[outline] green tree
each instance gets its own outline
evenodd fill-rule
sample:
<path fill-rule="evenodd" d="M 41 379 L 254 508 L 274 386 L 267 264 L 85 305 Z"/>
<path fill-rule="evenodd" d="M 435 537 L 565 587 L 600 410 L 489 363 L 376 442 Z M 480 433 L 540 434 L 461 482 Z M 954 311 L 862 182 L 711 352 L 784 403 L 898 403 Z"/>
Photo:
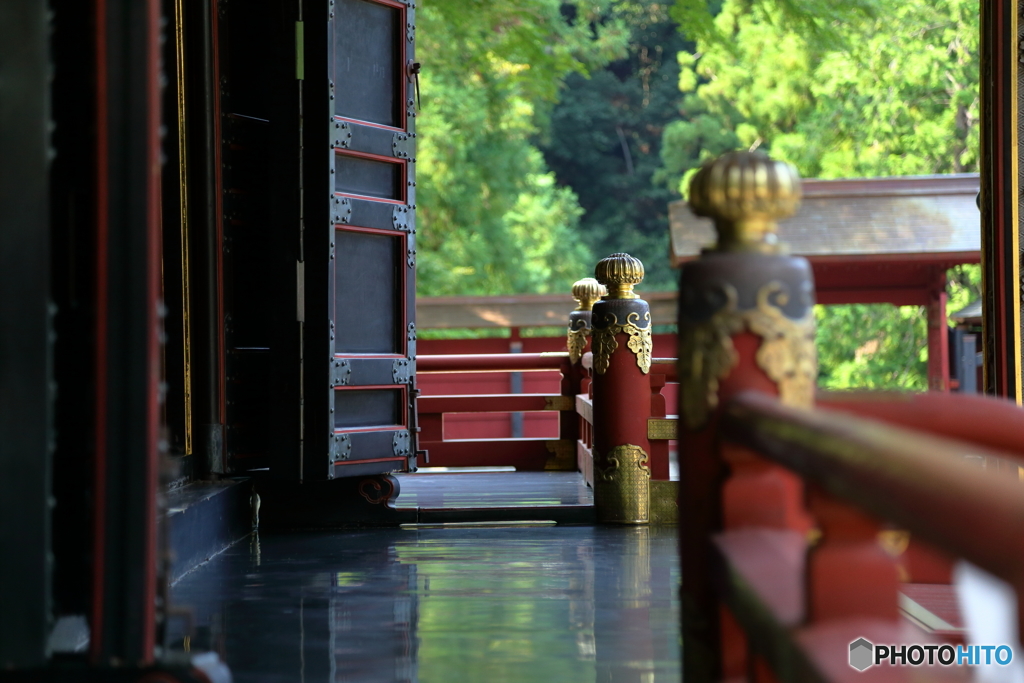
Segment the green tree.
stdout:
<path fill-rule="evenodd" d="M 841 49 L 787 29 L 789 22 L 773 21 L 772 16 L 791 16 L 793 3 L 765 0 L 752 5 L 745 0 L 727 0 L 713 23 L 718 34 L 732 36 L 728 44 L 706 39 L 693 53 L 680 53 L 680 88 L 691 95 L 683 99 L 685 112 L 712 118 L 701 125 L 711 143 L 699 144 L 702 136 L 689 135 L 665 145 L 663 155 L 670 180 L 676 180 L 706 157 L 720 152 L 712 132 L 715 120 L 723 133 L 732 132 L 741 146 L 760 146 L 775 157 L 794 163 L 804 176 L 825 178 L 946 173 L 976 170 L 979 128 L 978 0 L 910 0 L 890 6 L 883 17 L 853 20 L 838 27 Z M 693 127 L 692 122 L 679 122 L 675 128 Z M 669 128 L 666 137 L 679 133 Z"/>
<path fill-rule="evenodd" d="M 732 146 L 758 147 L 797 166 L 803 176 L 827 178 L 950 173 L 976 171 L 979 128 L 978 0 L 912 0 L 878 7 L 869 0 L 832 4 L 821 0 L 726 0 L 714 15 L 698 0 L 678 0 L 672 10 L 684 29 L 698 38 L 695 50 L 679 53 L 683 119 L 665 128 L 659 181 L 681 188 L 700 163 Z M 926 387 L 926 333 L 923 313 L 918 307 L 866 306 L 831 306 L 818 309 L 821 384 L 836 388 L 860 386 L 918 389 Z M 972 271 L 961 271 L 956 278 L 955 297 L 971 291 Z"/>
<path fill-rule="evenodd" d="M 419 115 L 418 184 L 419 291 L 426 295 L 487 294 L 565 290 L 592 259 L 588 249 L 575 236 L 581 209 L 571 189 L 557 186 L 534 141 L 543 130 L 565 79 L 572 73 L 584 74 L 622 53 L 628 34 L 621 19 L 611 12 L 612 0 L 564 3 L 559 0 L 427 0 L 418 15 L 419 56 L 424 66 L 422 78 L 422 110 Z"/>
<path fill-rule="evenodd" d="M 599 70 L 570 76 L 559 102 L 552 112 L 550 129 L 542 145 L 543 153 L 559 184 L 572 188 L 585 212 L 580 220 L 579 237 L 598 259 L 615 251 L 627 251 L 643 261 L 647 272 L 644 287 L 648 289 L 673 289 L 675 279 L 668 263 L 667 205 L 674 197 L 674 190 L 653 180 L 660 166 L 662 132 L 678 115 L 678 66 L 675 54 L 693 46 L 678 32 L 676 23 L 669 16 L 670 3 L 663 0 L 640 0 L 617 3 L 606 16 L 615 16 L 631 28 L 626 54 Z M 591 261 L 582 276 L 594 266 Z"/>

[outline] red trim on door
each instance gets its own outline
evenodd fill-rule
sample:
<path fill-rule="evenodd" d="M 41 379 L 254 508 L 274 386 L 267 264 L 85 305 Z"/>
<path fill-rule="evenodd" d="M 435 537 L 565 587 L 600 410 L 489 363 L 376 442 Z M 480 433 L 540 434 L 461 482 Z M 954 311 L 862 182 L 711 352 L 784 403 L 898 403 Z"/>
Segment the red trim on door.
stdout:
<path fill-rule="evenodd" d="M 406 131 L 409 127 L 408 107 L 406 105 L 406 100 L 409 96 L 409 87 L 411 80 L 408 68 L 408 41 L 406 35 L 408 20 L 408 9 L 407 5 L 396 0 L 363 0 L 365 1 L 399 10 L 398 51 L 399 55 L 397 86 L 395 95 L 399 98 L 399 115 L 400 127 L 396 127 L 335 115 L 335 118 L 346 121 L 396 131 Z M 330 69 L 332 81 L 336 81 L 334 71 L 333 57 Z M 332 25 L 337 20 L 332 20 Z M 330 39 L 334 41 L 334 35 Z"/>
<path fill-rule="evenodd" d="M 405 127 L 398 127 L 347 117 L 335 114 L 334 117 L 336 121 L 352 123 L 357 125 L 381 129 L 397 133 L 407 132 Z"/>
<path fill-rule="evenodd" d="M 147 349 L 148 379 L 147 383 L 145 509 L 149 517 L 145 532 L 144 563 L 143 635 L 141 664 L 152 664 L 156 642 L 157 536 L 157 514 L 158 456 L 161 420 L 160 387 L 162 375 L 159 307 L 161 296 L 161 251 L 162 243 L 160 231 L 161 156 L 160 135 L 161 114 L 160 107 L 160 0 L 148 0 L 147 85 L 147 207 L 147 316 L 148 320 Z"/>
<path fill-rule="evenodd" d="M 105 478 L 106 468 L 107 339 L 107 258 L 108 190 L 108 139 L 106 27 L 106 0 L 96 0 L 96 84 L 96 266 L 95 295 L 96 299 L 95 342 L 95 447 L 93 533 L 93 561 L 90 652 L 93 663 L 98 664 L 102 649 L 104 620 L 103 607 L 104 602 L 106 494 Z"/>
<path fill-rule="evenodd" d="M 396 289 L 400 299 L 401 315 L 402 323 L 399 332 L 400 347 L 403 351 L 398 354 L 334 354 L 338 358 L 406 358 L 409 353 L 409 343 L 407 332 L 409 322 L 409 302 L 408 291 L 410 276 L 410 270 L 414 272 L 414 268 L 409 268 L 407 261 L 409 235 L 405 232 L 392 229 L 385 229 L 335 224 L 335 229 L 392 237 L 400 240 L 399 247 L 401 254 L 398 277 L 400 281 Z M 334 304 L 332 299 L 332 309 Z"/>
<path fill-rule="evenodd" d="M 356 232 L 375 234 L 392 237 L 405 240 L 406 232 L 395 229 L 385 229 L 360 226 L 355 226 L 344 224 L 334 224 L 335 229 Z"/>

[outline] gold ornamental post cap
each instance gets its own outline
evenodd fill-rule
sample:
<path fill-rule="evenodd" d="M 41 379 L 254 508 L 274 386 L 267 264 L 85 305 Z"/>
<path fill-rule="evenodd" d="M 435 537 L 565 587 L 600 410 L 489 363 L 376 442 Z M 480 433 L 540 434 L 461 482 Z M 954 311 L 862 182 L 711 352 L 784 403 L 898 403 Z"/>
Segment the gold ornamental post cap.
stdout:
<path fill-rule="evenodd" d="M 572 296 L 578 305 L 576 310 L 583 311 L 591 311 L 594 303 L 607 293 L 606 288 L 593 278 L 584 278 L 575 282 L 572 287 Z"/>
<path fill-rule="evenodd" d="M 802 194 L 800 177 L 795 167 L 787 163 L 773 160 L 761 152 L 734 151 L 726 153 L 703 166 L 690 180 L 689 205 L 695 215 L 713 218 L 718 236 L 717 251 L 776 251 L 777 220 L 793 215 L 799 207 Z"/>
<path fill-rule="evenodd" d="M 595 268 L 595 275 L 598 282 L 607 287 L 608 292 L 606 296 L 611 299 L 634 299 L 639 297 L 632 292 L 634 285 L 641 283 L 645 273 L 643 264 L 640 260 L 625 253 L 614 253 L 598 262 Z"/>

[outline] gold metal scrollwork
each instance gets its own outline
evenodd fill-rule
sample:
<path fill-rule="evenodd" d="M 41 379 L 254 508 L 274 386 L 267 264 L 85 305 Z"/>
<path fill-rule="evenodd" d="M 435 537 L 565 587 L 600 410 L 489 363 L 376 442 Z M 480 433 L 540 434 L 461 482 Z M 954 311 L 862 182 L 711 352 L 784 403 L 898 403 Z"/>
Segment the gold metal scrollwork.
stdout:
<path fill-rule="evenodd" d="M 722 287 L 726 298 L 726 304 L 706 322 L 696 325 L 679 325 L 680 401 L 680 413 L 683 421 L 688 428 L 697 429 L 705 423 L 711 410 L 718 405 L 719 380 L 725 378 L 738 361 L 738 355 L 731 338 L 743 329 L 743 318 L 736 310 L 738 296 L 734 286 L 726 284 Z"/>
<path fill-rule="evenodd" d="M 651 473 L 648 454 L 640 447 L 632 444 L 625 444 L 613 448 L 604 459 L 595 451 L 595 471 L 597 475 L 595 483 L 595 502 L 599 521 L 634 524 L 648 523 L 650 515 L 650 481 Z"/>
<path fill-rule="evenodd" d="M 570 361 L 575 364 L 582 358 L 587 342 L 587 338 L 590 334 L 590 328 L 582 327 L 578 329 L 569 328 L 567 335 L 567 345 Z"/>
<path fill-rule="evenodd" d="M 755 309 L 737 311 L 737 291 L 731 284 L 722 286 L 727 303 L 706 322 L 691 326 L 680 326 L 679 337 L 681 416 L 688 429 L 697 429 L 704 425 L 710 413 L 718 404 L 719 381 L 727 376 L 739 360 L 732 338 L 746 328 L 763 339 L 755 357 L 758 366 L 777 384 L 780 398 L 787 405 L 810 406 L 813 402 L 817 371 L 816 349 L 814 344 L 815 324 L 812 307 L 799 319 L 788 318 L 779 307 L 787 304 L 788 296 L 785 285 L 773 280 L 757 292 Z"/>
<path fill-rule="evenodd" d="M 759 290 L 757 297 L 757 308 L 745 314 L 749 329 L 763 339 L 756 355 L 757 365 L 777 384 L 781 401 L 787 405 L 805 407 L 813 405 L 817 373 L 817 359 L 815 343 L 815 323 L 813 309 L 809 307 L 804 317 L 796 320 L 786 317 L 780 308 L 772 304 L 769 298 L 774 295 L 779 305 L 785 305 L 788 298 L 783 284 L 776 282 L 770 282 Z"/>
<path fill-rule="evenodd" d="M 644 319 L 646 326 L 641 328 L 637 324 L 640 320 L 640 313 L 635 311 L 628 314 L 626 323 L 619 325 L 617 317 L 613 314 L 608 314 L 611 318 L 611 324 L 606 328 L 594 328 L 592 346 L 594 361 L 594 369 L 597 374 L 604 374 L 609 368 L 611 355 L 617 350 L 618 344 L 615 337 L 620 333 L 626 333 L 629 337 L 627 348 L 635 354 L 637 365 L 644 374 L 648 374 L 650 370 L 652 353 L 652 335 L 651 316 L 649 311 L 644 313 Z"/>

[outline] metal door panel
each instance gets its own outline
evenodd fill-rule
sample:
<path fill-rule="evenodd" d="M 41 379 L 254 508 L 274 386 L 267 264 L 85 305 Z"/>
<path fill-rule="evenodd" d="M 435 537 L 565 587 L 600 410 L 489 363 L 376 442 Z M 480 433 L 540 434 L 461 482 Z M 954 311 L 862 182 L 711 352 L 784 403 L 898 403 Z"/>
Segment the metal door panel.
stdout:
<path fill-rule="evenodd" d="M 355 195 L 378 199 L 390 200 L 397 203 L 403 202 L 405 197 L 405 181 L 406 172 L 405 165 L 398 161 L 374 155 L 362 154 L 339 153 L 336 157 L 334 166 L 335 192 L 340 194 Z"/>
<path fill-rule="evenodd" d="M 304 395 L 304 477 L 329 478 L 389 472 L 415 467 L 414 421 L 415 311 L 414 154 L 413 7 L 397 0 L 326 0 L 328 13 L 321 4 L 306 1 L 305 42 L 306 112 L 325 111 L 327 126 L 309 127 L 305 147 L 305 327 L 304 356 L 309 378 Z M 314 26 L 323 17 L 322 31 Z"/>
<path fill-rule="evenodd" d="M 368 358 L 370 357 L 360 357 L 355 365 L 351 362 L 354 357 L 336 356 L 331 381 L 331 387 L 352 386 L 365 386 L 404 385 L 409 383 L 412 375 L 412 365 L 406 356 Z"/>
<path fill-rule="evenodd" d="M 403 130 L 387 126 L 375 125 L 335 116 L 332 126 L 335 150 L 339 151 L 356 149 L 385 158 L 407 159 L 411 157 L 411 144 L 412 136 Z"/>
<path fill-rule="evenodd" d="M 414 232 L 414 213 L 408 203 L 393 203 L 370 200 L 352 196 L 336 195 L 332 200 L 333 206 L 332 211 L 333 223 L 340 227 L 348 226 L 408 232 Z"/>

